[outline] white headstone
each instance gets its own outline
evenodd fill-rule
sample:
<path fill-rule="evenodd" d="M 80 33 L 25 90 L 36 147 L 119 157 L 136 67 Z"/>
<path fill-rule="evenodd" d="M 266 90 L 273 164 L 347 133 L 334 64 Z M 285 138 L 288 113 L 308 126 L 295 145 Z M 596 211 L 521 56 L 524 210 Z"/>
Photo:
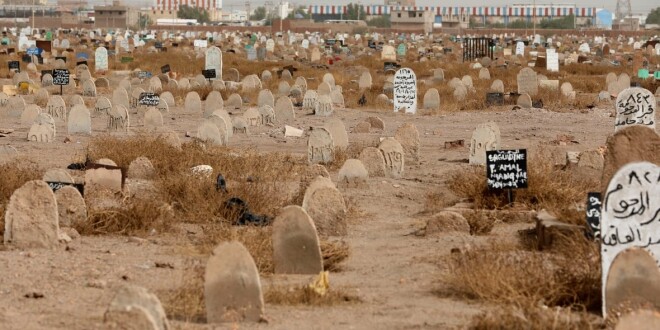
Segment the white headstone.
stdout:
<path fill-rule="evenodd" d="M 394 112 L 398 112 L 403 109 L 407 113 L 415 114 L 417 109 L 417 85 L 416 76 L 412 69 L 406 68 L 401 68 L 395 73 L 393 85 L 394 87 Z"/>

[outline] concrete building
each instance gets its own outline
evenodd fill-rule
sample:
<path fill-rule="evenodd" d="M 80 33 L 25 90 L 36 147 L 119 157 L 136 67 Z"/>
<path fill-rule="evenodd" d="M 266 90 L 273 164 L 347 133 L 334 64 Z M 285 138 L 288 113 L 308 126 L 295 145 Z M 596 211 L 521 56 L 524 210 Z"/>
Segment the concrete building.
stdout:
<path fill-rule="evenodd" d="M 187 6 L 207 10 L 211 21 L 217 21 L 222 19 L 222 0 L 153 0 L 152 13 L 151 17 L 166 18 L 175 18 L 178 10 L 180 6 Z"/>
<path fill-rule="evenodd" d="M 415 0 L 385 0 L 384 3 L 385 6 L 415 6 Z"/>
<path fill-rule="evenodd" d="M 107 6 L 94 6 L 95 28 L 124 28 L 136 26 L 138 25 L 139 17 L 139 12 L 131 7 L 121 5 L 119 1 L 113 1 L 113 5 Z"/>
<path fill-rule="evenodd" d="M 433 30 L 434 16 L 435 16 L 433 12 L 428 10 L 393 10 L 390 17 L 391 28 L 401 30 L 422 30 L 426 33 L 431 33 Z"/>

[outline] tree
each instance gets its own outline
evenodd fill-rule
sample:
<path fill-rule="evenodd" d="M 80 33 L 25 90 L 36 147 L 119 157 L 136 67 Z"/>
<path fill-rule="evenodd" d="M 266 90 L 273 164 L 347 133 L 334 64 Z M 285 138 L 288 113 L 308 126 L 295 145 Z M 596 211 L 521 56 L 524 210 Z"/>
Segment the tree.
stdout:
<path fill-rule="evenodd" d="M 344 19 L 349 20 L 359 20 L 357 19 L 363 20 L 366 18 L 366 14 L 363 7 L 361 5 L 357 5 L 352 3 L 348 3 L 346 11 L 346 14 L 343 15 Z"/>
<path fill-rule="evenodd" d="M 295 9 L 294 9 L 292 13 L 289 14 L 287 18 L 290 19 L 302 18 L 303 19 L 309 19 L 312 17 L 311 16 L 305 9 L 305 7 L 301 6 L 300 6 Z"/>
<path fill-rule="evenodd" d="M 200 23 L 210 23 L 210 17 L 208 11 L 202 8 L 191 7 L 186 5 L 182 5 L 177 12 L 177 17 L 183 19 L 196 19 Z"/>
<path fill-rule="evenodd" d="M 573 14 L 568 16 L 557 19 L 552 20 L 544 19 L 540 22 L 540 28 L 545 29 L 573 29 L 575 24 L 575 18 Z"/>
<path fill-rule="evenodd" d="M 255 9 L 253 14 L 250 16 L 250 20 L 259 21 L 265 19 L 267 15 L 266 8 L 262 6 L 260 6 Z"/>
<path fill-rule="evenodd" d="M 382 28 L 390 28 L 391 26 L 390 15 L 381 15 L 383 16 L 378 16 L 374 18 L 367 21 L 367 25 L 370 26 Z"/>
<path fill-rule="evenodd" d="M 656 7 L 658 8 L 653 9 L 648 15 L 646 19 L 645 24 L 660 24 L 660 7 Z"/>

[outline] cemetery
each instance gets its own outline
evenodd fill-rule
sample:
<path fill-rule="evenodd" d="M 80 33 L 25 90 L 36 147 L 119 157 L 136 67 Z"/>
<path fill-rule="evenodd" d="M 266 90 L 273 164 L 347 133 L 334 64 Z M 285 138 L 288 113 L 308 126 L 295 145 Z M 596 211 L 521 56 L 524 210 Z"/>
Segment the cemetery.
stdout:
<path fill-rule="evenodd" d="M 660 329 L 660 140 L 657 125 L 660 96 L 660 43 L 652 35 L 606 36 L 535 34 L 456 35 L 403 33 L 255 32 L 245 29 L 202 31 L 179 26 L 180 30 L 4 29 L 0 57 L 0 300 L 0 328 L 5 329 L 447 329 Z"/>

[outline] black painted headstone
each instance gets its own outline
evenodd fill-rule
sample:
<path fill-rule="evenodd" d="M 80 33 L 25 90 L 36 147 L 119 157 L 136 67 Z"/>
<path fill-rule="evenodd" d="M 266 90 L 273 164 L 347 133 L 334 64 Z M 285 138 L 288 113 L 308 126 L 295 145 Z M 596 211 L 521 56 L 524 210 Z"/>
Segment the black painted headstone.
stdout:
<path fill-rule="evenodd" d="M 495 105 L 503 105 L 504 103 L 504 94 L 502 93 L 487 93 L 486 98 L 486 103 L 488 106 Z"/>
<path fill-rule="evenodd" d="M 53 85 L 57 85 L 61 86 L 68 85 L 69 83 L 69 70 L 67 69 L 54 69 L 53 72 Z"/>
<path fill-rule="evenodd" d="M 161 73 L 165 74 L 166 73 L 170 72 L 171 71 L 170 66 L 169 64 L 162 66 L 161 69 Z"/>
<path fill-rule="evenodd" d="M 486 151 L 487 184 L 489 189 L 513 189 L 528 188 L 527 161 L 527 153 L 526 149 L 519 149 L 517 150 L 498 150 Z"/>
<path fill-rule="evenodd" d="M 41 73 L 42 77 L 47 74 L 50 74 L 52 77 L 53 71 L 51 70 L 42 70 Z"/>
<path fill-rule="evenodd" d="M 9 60 L 8 65 L 9 70 L 17 70 L 15 71 L 20 72 L 20 62 L 18 61 L 10 61 Z"/>
<path fill-rule="evenodd" d="M 152 92 L 145 92 L 140 94 L 138 103 L 141 105 L 148 106 L 157 106 L 159 103 L 159 96 Z"/>
<path fill-rule="evenodd" d="M 586 220 L 591 236 L 595 238 L 600 238 L 600 229 L 601 207 L 601 192 L 589 192 L 588 194 L 586 208 Z"/>
<path fill-rule="evenodd" d="M 32 61 L 32 56 L 30 55 L 23 55 L 22 58 L 22 62 L 27 63 L 31 63 Z"/>
<path fill-rule="evenodd" d="M 202 73 L 204 77 L 208 79 L 212 79 L 216 78 L 216 70 L 214 69 L 209 69 L 207 70 L 202 70 Z"/>
<path fill-rule="evenodd" d="M 76 62 L 76 66 L 81 65 L 88 65 L 88 63 L 85 59 L 84 61 L 80 61 Z"/>
<path fill-rule="evenodd" d="M 55 60 L 61 59 L 62 60 L 66 63 L 67 62 L 67 58 L 62 56 L 58 57 L 55 57 Z"/>

